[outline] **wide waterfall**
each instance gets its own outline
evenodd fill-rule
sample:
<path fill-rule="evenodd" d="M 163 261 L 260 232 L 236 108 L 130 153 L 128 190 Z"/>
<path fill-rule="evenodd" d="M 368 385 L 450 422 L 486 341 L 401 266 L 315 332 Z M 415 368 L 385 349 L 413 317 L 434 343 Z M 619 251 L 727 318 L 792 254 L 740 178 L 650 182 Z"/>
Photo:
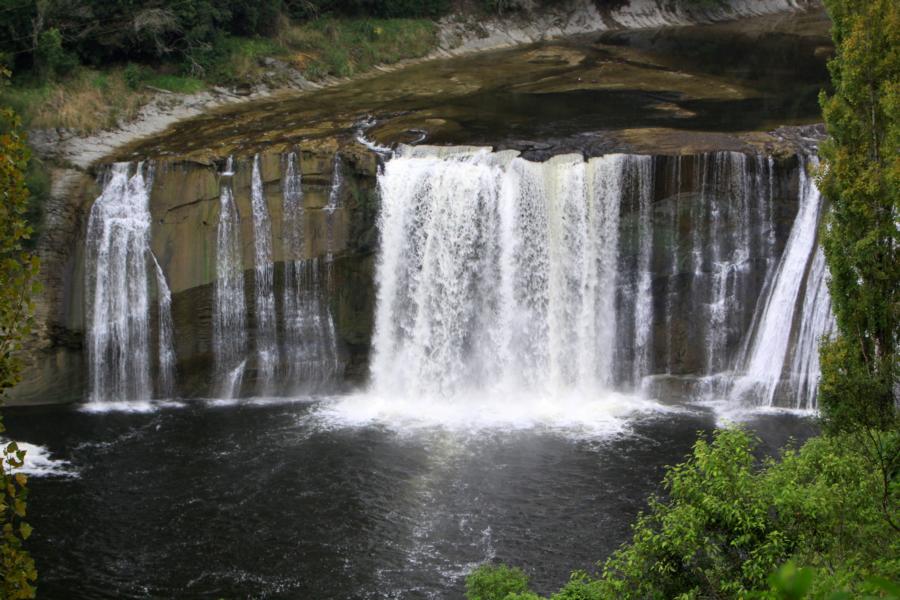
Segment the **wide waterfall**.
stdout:
<path fill-rule="evenodd" d="M 247 333 L 246 328 L 244 280 L 240 234 L 240 219 L 234 200 L 232 187 L 233 159 L 229 158 L 222 176 L 219 201 L 219 215 L 216 242 L 216 283 L 213 313 L 213 345 L 216 363 L 217 395 L 226 398 L 232 398 L 238 393 L 246 364 Z"/>
<path fill-rule="evenodd" d="M 558 156 L 542 163 L 525 160 L 512 152 L 493 152 L 482 148 L 403 148 L 385 167 L 379 181 L 382 200 L 381 251 L 377 268 L 378 301 L 371 359 L 372 392 L 377 396 L 443 398 L 532 394 L 547 399 L 646 389 L 646 378 L 693 378 L 692 395 L 704 390 L 726 395 L 731 368 L 748 360 L 750 377 L 779 380 L 782 367 L 795 369 L 799 405 L 812 406 L 817 369 L 815 341 L 829 318 L 822 260 L 813 261 L 820 200 L 809 178 L 802 174 L 800 206 L 788 242 L 778 241 L 783 210 L 774 199 L 784 191 L 776 185 L 774 159 L 727 151 L 684 158 L 612 155 L 587 160 L 575 155 Z M 772 402 L 768 387 L 760 393 L 759 403 Z M 781 307 L 796 304 L 798 309 L 782 315 Z M 789 341 L 798 349 L 788 354 Z"/>
<path fill-rule="evenodd" d="M 167 395 L 171 390 L 174 357 L 170 309 L 171 297 L 163 274 L 150 249 L 149 240 L 150 226 L 149 197 L 143 165 L 138 165 L 132 175 L 129 163 L 119 163 L 112 166 L 101 194 L 91 207 L 86 236 L 85 263 L 85 294 L 88 358 L 90 374 L 90 397 L 91 402 L 147 399 L 153 396 L 154 380 L 158 381 L 158 393 Z M 151 278 L 156 284 L 159 336 L 156 342 L 157 354 L 155 380 L 151 361 L 153 344 L 150 333 L 151 307 Z"/>
<path fill-rule="evenodd" d="M 744 404 L 814 408 L 818 369 L 818 339 L 833 328 L 824 261 L 816 241 L 822 199 L 806 170 L 765 156 L 726 152 L 681 156 L 610 155 L 587 159 L 579 155 L 558 155 L 542 163 L 524 159 L 515 152 L 475 148 L 403 147 L 378 175 L 380 248 L 374 276 L 377 295 L 369 365 L 373 398 L 499 398 L 524 395 L 557 411 L 612 396 L 626 406 L 637 397 L 731 398 Z M 329 180 L 310 183 L 328 200 L 306 207 L 300 155 L 288 152 L 281 161 L 280 208 L 266 199 L 273 177 L 264 180 L 260 156 L 244 163 L 243 187 L 235 191 L 233 160 L 220 173 L 211 320 L 212 395 L 228 399 L 244 394 L 296 394 L 339 382 L 344 370 L 331 302 L 344 283 L 335 254 L 346 166 L 335 156 Z M 88 333 L 92 399 L 167 397 L 176 392 L 171 293 L 161 264 L 150 251 L 149 169 L 115 165 L 91 213 L 86 254 Z M 245 265 L 242 236 L 252 235 L 253 266 Z M 798 171 L 799 194 L 792 193 L 790 181 Z M 251 219 L 242 233 L 241 211 Z"/>

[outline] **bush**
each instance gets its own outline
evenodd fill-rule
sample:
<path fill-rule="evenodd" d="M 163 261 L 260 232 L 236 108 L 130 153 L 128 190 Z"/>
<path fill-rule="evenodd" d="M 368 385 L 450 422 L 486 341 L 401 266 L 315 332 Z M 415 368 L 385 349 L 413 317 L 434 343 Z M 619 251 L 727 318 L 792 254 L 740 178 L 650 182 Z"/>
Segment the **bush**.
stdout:
<path fill-rule="evenodd" d="M 43 77 L 57 77 L 67 74 L 78 65 L 78 59 L 74 54 L 64 49 L 62 43 L 62 36 L 59 30 L 55 28 L 51 28 L 39 34 L 35 56 L 35 60 L 39 71 Z"/>
<path fill-rule="evenodd" d="M 520 600 L 526 600 L 527 596 L 522 595 L 528 593 L 528 578 L 522 570 L 501 565 L 497 566 L 484 565 L 478 568 L 466 578 L 466 593 L 468 600 Z"/>
<path fill-rule="evenodd" d="M 669 469 L 664 481 L 667 497 L 653 497 L 633 528 L 633 538 L 605 562 L 599 579 L 577 571 L 552 600 L 649 599 L 689 598 L 782 597 L 772 591 L 770 575 L 789 560 L 815 572 L 809 591 L 815 598 L 840 589 L 857 594 L 872 590 L 871 579 L 900 580 L 900 536 L 894 526 L 900 516 L 900 483 L 896 464 L 888 470 L 889 485 L 883 486 L 883 472 L 873 465 L 858 434 L 810 439 L 802 448 L 785 450 L 781 460 L 768 459 L 760 465 L 754 457 L 756 440 L 741 428 L 716 432 L 712 442 L 698 440 L 688 461 Z M 508 573 L 516 571 L 494 568 L 472 574 L 476 581 L 492 583 L 494 589 L 504 590 L 502 576 L 511 584 L 521 585 L 522 579 Z M 897 456 L 900 449 L 900 434 L 893 432 L 871 432 L 887 456 Z M 490 600 L 499 596 L 481 596 Z"/>
<path fill-rule="evenodd" d="M 144 78 L 144 72 L 139 66 L 133 63 L 128 63 L 123 72 L 123 77 L 128 88 L 134 90 L 140 86 Z"/>

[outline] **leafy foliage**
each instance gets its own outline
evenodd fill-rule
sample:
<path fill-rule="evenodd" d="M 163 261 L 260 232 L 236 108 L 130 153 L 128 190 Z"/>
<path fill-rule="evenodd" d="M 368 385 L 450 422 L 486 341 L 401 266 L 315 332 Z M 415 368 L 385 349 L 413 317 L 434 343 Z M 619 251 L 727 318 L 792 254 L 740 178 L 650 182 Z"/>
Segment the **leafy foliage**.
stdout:
<path fill-rule="evenodd" d="M 468 600 L 527 600 L 525 595 L 528 590 L 528 578 L 522 570 L 501 565 L 495 567 L 486 565 L 475 570 L 466 580 L 466 591 Z"/>
<path fill-rule="evenodd" d="M 0 467 L 0 482 L 3 486 L 3 492 L 0 498 L 0 521 L 2 528 L 0 535 L 0 567 L 2 571 L 0 583 L 0 597 L 6 600 L 34 598 L 36 591 L 34 583 L 38 577 L 33 559 L 23 546 L 24 541 L 30 537 L 33 528 L 25 521 L 27 507 L 26 502 L 28 493 L 26 474 L 14 472 L 24 465 L 25 452 L 14 442 L 10 442 L 3 449 L 2 467 Z M 0 434 L 5 430 L 0 421 Z"/>
<path fill-rule="evenodd" d="M 820 147 L 824 165 L 820 186 L 831 207 L 821 237 L 831 277 L 830 288 L 839 334 L 836 340 L 824 345 L 821 352 L 822 376 L 818 399 L 828 428 L 835 430 L 862 426 L 887 427 L 896 418 L 898 370 L 898 312 L 900 308 L 900 232 L 897 227 L 900 209 L 900 15 L 900 4 L 893 0 L 826 0 L 825 4 L 833 20 L 833 35 L 838 53 L 829 65 L 835 92 L 830 97 L 822 93 L 821 102 L 830 138 Z"/>
<path fill-rule="evenodd" d="M 551 600 L 750 598 L 826 597 L 835 589 L 857 594 L 876 591 L 873 576 L 889 581 L 900 579 L 900 535 L 884 524 L 880 474 L 873 470 L 855 434 L 811 439 L 799 449 L 787 449 L 780 460 L 768 459 L 760 466 L 754 457 L 756 441 L 741 428 L 718 431 L 711 443 L 699 439 L 687 461 L 669 469 L 664 481 L 666 496 L 651 498 L 648 511 L 640 516 L 633 528 L 633 539 L 604 562 L 600 578 L 578 571 Z M 490 582 L 491 587 L 476 588 L 504 591 L 503 578 L 509 579 L 513 592 L 522 593 L 523 574 L 514 570 L 487 567 L 473 573 L 477 582 Z M 894 486 L 886 503 L 895 518 L 900 510 L 900 487 Z M 900 447 L 898 432 L 882 432 L 877 435 L 884 445 Z M 778 569 L 790 560 L 815 576 L 791 574 Z M 475 596 L 469 587 L 469 599 L 504 600 L 509 596 L 495 595 Z"/>
<path fill-rule="evenodd" d="M 38 266 L 37 259 L 26 252 L 24 244 L 32 232 L 26 218 L 29 208 L 29 197 L 25 176 L 29 153 L 16 116 L 10 109 L 0 109 L 0 280 L 3 284 L 0 288 L 0 393 L 18 382 L 21 365 L 18 354 L 23 338 L 30 331 L 33 308 L 30 295 L 39 291 L 35 279 Z M 12 471 L 22 466 L 25 454 L 14 441 L 5 446 L 0 464 L 0 486 L 3 490 L 0 496 L 0 563 L 0 597 L 7 599 L 33 598 L 36 592 L 33 584 L 37 576 L 33 560 L 22 544 L 31 535 L 31 527 L 24 520 L 26 514 L 27 480 L 26 475 Z M 6 77 L 6 73 L 0 72 L 0 78 Z M 4 428 L 0 421 L 0 434 Z"/>

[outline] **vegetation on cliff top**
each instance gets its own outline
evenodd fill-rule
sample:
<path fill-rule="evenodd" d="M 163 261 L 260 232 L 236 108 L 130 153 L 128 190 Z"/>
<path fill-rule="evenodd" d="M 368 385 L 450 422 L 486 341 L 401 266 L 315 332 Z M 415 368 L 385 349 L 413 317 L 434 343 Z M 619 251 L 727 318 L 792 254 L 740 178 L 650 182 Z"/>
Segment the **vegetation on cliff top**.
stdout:
<path fill-rule="evenodd" d="M 424 56 L 438 45 L 436 18 L 455 12 L 505 13 L 521 8 L 521 0 L 158 0 L 149 3 L 121 0 L 0 0 L 0 63 L 15 73 L 14 86 L 0 90 L 0 104 L 14 106 L 29 127 L 46 128 L 60 127 L 89 133 L 133 119 L 150 98 L 160 91 L 191 93 L 222 84 L 243 90 L 263 82 L 273 88 L 292 82 L 298 73 L 310 81 L 355 75 L 378 65 Z M 594 0 L 601 6 L 617 6 L 625 0 Z M 703 5 L 724 0 L 678 0 L 685 3 Z"/>

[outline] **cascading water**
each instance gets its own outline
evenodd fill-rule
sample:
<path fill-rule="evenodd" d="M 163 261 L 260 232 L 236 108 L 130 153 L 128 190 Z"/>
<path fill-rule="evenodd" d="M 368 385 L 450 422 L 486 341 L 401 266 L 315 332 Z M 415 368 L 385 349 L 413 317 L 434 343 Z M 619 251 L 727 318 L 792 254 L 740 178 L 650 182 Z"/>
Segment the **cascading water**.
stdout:
<path fill-rule="evenodd" d="M 326 253 L 325 257 L 327 281 L 328 288 L 331 289 L 333 284 L 333 266 L 335 246 L 335 212 L 340 208 L 341 192 L 343 183 L 342 164 L 340 155 L 336 153 L 333 160 L 332 181 L 328 201 L 324 209 L 326 217 Z"/>
<path fill-rule="evenodd" d="M 158 375 L 157 397 L 168 398 L 172 397 L 174 390 L 174 379 L 175 357 L 173 336 L 174 332 L 174 325 L 171 313 L 171 291 L 166 281 L 164 273 L 156 257 L 151 253 L 155 270 L 158 301 Z"/>
<path fill-rule="evenodd" d="M 753 330 L 747 353 L 730 394 L 739 400 L 765 406 L 774 406 L 780 386 L 785 382 L 794 397 L 795 408 L 815 408 L 815 386 L 818 380 L 818 339 L 832 329 L 833 325 L 827 288 L 824 258 L 816 243 L 821 207 L 821 197 L 813 179 L 808 176 L 801 160 L 800 175 L 800 199 L 798 213 L 763 307 L 757 327 Z M 817 160 L 813 157 L 809 161 L 816 166 Z"/>
<path fill-rule="evenodd" d="M 435 398 L 446 404 L 462 397 L 538 396 L 551 403 L 563 396 L 595 397 L 612 389 L 639 389 L 646 376 L 665 373 L 691 377 L 704 389 L 722 391 L 764 290 L 779 288 L 774 272 L 781 249 L 777 237 L 774 161 L 765 157 L 726 152 L 686 157 L 607 156 L 586 161 L 576 156 L 558 156 L 544 163 L 528 162 L 512 152 L 491 152 L 482 148 L 405 148 L 387 163 L 379 181 L 382 200 L 381 249 L 377 270 L 378 300 L 371 366 L 373 396 Z M 801 329 L 820 329 L 823 287 L 801 273 L 811 304 L 803 313 Z M 803 373 L 814 373 L 813 351 L 803 351 L 796 361 Z M 796 386 L 800 394 L 813 394 L 814 384 L 809 376 Z M 802 201 L 795 229 L 804 227 L 807 205 Z M 661 164 L 668 175 L 656 177 Z"/>
<path fill-rule="evenodd" d="M 253 159 L 251 190 L 251 203 L 253 223 L 255 258 L 255 281 L 254 290 L 256 359 L 257 379 L 257 389 L 264 393 L 268 391 L 278 360 L 278 350 L 276 340 L 276 323 L 274 289 L 274 269 L 272 243 L 272 227 L 262 181 L 259 155 Z"/>
<path fill-rule="evenodd" d="M 652 207 L 653 193 L 653 160 L 646 156 L 633 157 L 631 163 L 634 173 L 632 177 L 637 181 L 639 199 L 639 216 L 637 230 L 639 245 L 634 307 L 634 351 L 632 361 L 632 385 L 639 386 L 644 375 L 650 371 L 652 325 L 653 321 L 652 276 L 651 270 L 653 234 Z"/>
<path fill-rule="evenodd" d="M 219 218 L 217 228 L 216 271 L 217 275 L 213 315 L 213 347 L 215 356 L 217 387 L 216 394 L 224 398 L 232 398 L 238 393 L 246 364 L 247 337 L 245 311 L 244 275 L 240 236 L 240 218 L 234 200 L 231 179 L 234 173 L 233 159 L 229 157 L 222 178 L 219 201 Z"/>
<path fill-rule="evenodd" d="M 626 173 L 626 192 L 622 198 L 624 214 L 617 321 L 619 325 L 617 383 L 642 390 L 646 376 L 702 377 L 697 381 L 710 390 L 720 388 L 721 373 L 734 361 L 734 350 L 750 321 L 765 275 L 777 252 L 773 217 L 774 163 L 764 158 L 728 152 L 682 157 L 627 157 L 631 175 Z"/>
<path fill-rule="evenodd" d="M 491 153 L 482 149 L 458 149 L 432 155 L 418 148 L 388 162 L 380 179 L 382 249 L 377 275 L 379 284 L 372 366 L 373 386 L 378 393 L 446 397 L 492 389 L 536 392 L 550 397 L 573 391 L 593 392 L 612 383 L 616 327 L 615 312 L 620 184 L 625 157 L 618 155 L 585 161 L 579 156 L 558 156 L 545 163 L 528 162 L 510 153 Z"/>
<path fill-rule="evenodd" d="M 796 346 L 790 368 L 791 393 L 795 396 L 795 408 L 816 408 L 817 387 L 820 377 L 819 352 L 819 341 L 823 335 L 830 335 L 835 329 L 835 322 L 831 307 L 831 301 L 827 285 L 827 269 L 822 249 L 817 247 L 807 277 Z"/>
<path fill-rule="evenodd" d="M 153 394 L 153 376 L 151 372 L 150 293 L 149 278 L 154 277 L 157 283 L 159 327 L 157 367 L 160 394 L 168 395 L 171 391 L 173 356 L 171 333 L 170 294 L 163 274 L 150 250 L 149 241 L 150 223 L 149 200 L 142 165 L 138 165 L 133 175 L 129 176 L 130 166 L 124 162 L 112 166 L 102 193 L 91 208 L 86 234 L 85 283 L 88 358 L 90 374 L 90 398 L 92 402 L 149 399 Z"/>
<path fill-rule="evenodd" d="M 730 394 L 765 405 L 782 404 L 780 392 L 793 394 L 792 406 L 815 406 L 818 337 L 832 327 L 823 260 L 814 250 L 820 203 L 813 182 L 802 172 L 800 208 L 788 237 L 785 207 L 776 208 L 774 160 L 729 152 L 680 157 L 612 155 L 588 160 L 570 154 L 540 163 L 483 148 L 403 148 L 379 174 L 381 247 L 376 276 L 378 296 L 370 366 L 374 396 L 440 399 L 526 397 L 551 411 L 610 396 L 610 390 L 638 390 L 654 396 L 661 385 L 691 385 L 689 394 Z M 253 159 L 250 202 L 255 261 L 253 302 L 245 299 L 239 215 L 231 187 L 232 161 L 225 167 L 219 200 L 213 332 L 217 396 L 238 396 L 247 364 L 256 364 L 256 391 L 293 393 L 335 379 L 342 372 L 334 321 L 327 301 L 334 248 L 334 217 L 340 204 L 342 168 L 338 157 L 326 206 L 326 258 L 306 258 L 304 202 L 299 157 L 290 153 L 284 161 L 280 251 L 284 254 L 283 288 L 275 290 L 272 228 L 258 156 Z M 172 395 L 174 362 L 171 296 L 164 274 L 149 249 L 149 195 L 141 168 L 130 178 L 127 165 L 116 165 L 90 216 L 87 251 L 88 345 L 92 368 L 92 398 L 142 398 Z M 157 315 L 158 336 L 151 335 L 149 315 Z"/>
<path fill-rule="evenodd" d="M 327 304 L 323 300 L 324 288 L 320 278 L 321 267 L 318 258 L 303 259 L 303 230 L 304 212 L 301 176 L 296 154 L 291 153 L 287 156 L 283 181 L 283 234 L 285 250 L 288 254 L 284 265 L 283 314 L 282 320 L 284 331 L 282 353 L 285 364 L 285 380 L 288 384 L 288 392 L 303 388 L 309 388 L 332 379 L 339 374 L 340 364 L 333 318 Z"/>

